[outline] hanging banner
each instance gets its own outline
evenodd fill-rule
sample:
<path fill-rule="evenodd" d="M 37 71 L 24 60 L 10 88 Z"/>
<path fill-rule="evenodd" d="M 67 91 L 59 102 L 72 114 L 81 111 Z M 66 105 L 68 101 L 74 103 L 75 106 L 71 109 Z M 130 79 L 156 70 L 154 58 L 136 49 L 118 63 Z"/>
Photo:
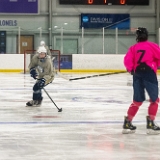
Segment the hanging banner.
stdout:
<path fill-rule="evenodd" d="M 16 13 L 23 14 L 21 13 L 28 14 L 38 14 L 38 0 L 0 0 L 0 13 L 10 14 L 12 13 Z"/>
<path fill-rule="evenodd" d="M 81 14 L 81 28 L 84 27 L 84 28 L 93 29 L 103 28 L 104 27 L 106 29 L 116 29 L 114 28 L 123 29 L 130 29 L 130 15 L 128 14 Z"/>

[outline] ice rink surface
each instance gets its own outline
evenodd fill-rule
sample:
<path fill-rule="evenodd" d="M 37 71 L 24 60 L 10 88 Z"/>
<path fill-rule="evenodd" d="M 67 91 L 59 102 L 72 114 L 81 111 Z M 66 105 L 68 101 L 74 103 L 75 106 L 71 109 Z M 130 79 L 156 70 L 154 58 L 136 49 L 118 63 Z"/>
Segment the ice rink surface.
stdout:
<path fill-rule="evenodd" d="M 32 88 L 35 82 L 28 74 L 1 73 L 0 76 L 0 154 L 0 160 L 160 160 L 160 135 L 146 135 L 146 116 L 149 103 L 147 101 L 142 105 L 133 122 L 133 124 L 137 126 L 137 130 L 135 134 L 125 135 L 122 134 L 122 128 L 124 117 L 130 104 L 132 101 L 132 77 L 127 73 L 123 73 L 114 75 L 98 77 L 72 81 L 68 81 L 60 77 L 56 76 L 54 82 L 45 87 L 45 88 L 59 108 L 63 108 L 63 112 L 59 112 L 51 101 L 43 91 L 43 95 L 44 99 L 41 107 L 25 107 L 26 102 L 32 99 Z M 160 126 L 160 112 L 158 111 L 156 121 Z M 68 73 L 67 78 L 85 76 L 83 75 L 69 75 Z"/>

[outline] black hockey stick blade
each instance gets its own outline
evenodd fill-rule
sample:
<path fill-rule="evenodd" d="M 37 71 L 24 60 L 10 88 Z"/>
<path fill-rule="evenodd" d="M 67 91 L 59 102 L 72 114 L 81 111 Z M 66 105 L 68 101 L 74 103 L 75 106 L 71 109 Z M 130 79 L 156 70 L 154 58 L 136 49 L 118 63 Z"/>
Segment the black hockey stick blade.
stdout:
<path fill-rule="evenodd" d="M 61 107 L 58 111 L 58 112 L 62 112 L 62 108 Z"/>
<path fill-rule="evenodd" d="M 89 76 L 81 77 L 69 79 L 70 81 L 83 79 L 96 77 L 100 76 L 113 75 L 114 74 L 127 73 L 127 71 L 122 71 L 118 72 L 114 72 L 101 74 Z"/>

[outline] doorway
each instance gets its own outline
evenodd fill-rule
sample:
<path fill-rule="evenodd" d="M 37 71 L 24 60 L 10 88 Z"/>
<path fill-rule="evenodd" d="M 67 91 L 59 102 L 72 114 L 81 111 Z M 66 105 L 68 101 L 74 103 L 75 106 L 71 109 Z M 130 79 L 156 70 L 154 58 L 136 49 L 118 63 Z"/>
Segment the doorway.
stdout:
<path fill-rule="evenodd" d="M 20 38 L 20 49 L 20 53 L 23 54 L 25 50 L 34 50 L 34 36 L 32 35 L 21 35 Z M 18 47 L 19 44 L 17 43 L 18 44 L 17 47 L 17 52 L 18 50 L 19 45 Z M 18 36 L 17 38 L 17 42 L 18 42 Z"/>

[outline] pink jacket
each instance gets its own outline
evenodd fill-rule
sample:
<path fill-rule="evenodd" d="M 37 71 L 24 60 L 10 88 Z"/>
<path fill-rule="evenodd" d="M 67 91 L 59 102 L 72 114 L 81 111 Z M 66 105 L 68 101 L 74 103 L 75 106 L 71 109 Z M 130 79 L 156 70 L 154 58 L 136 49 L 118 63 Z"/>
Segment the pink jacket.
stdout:
<path fill-rule="evenodd" d="M 160 50 L 159 46 L 155 43 L 148 41 L 144 41 L 146 42 L 139 42 L 134 45 L 130 47 L 124 58 L 124 64 L 127 70 L 127 71 L 131 72 L 133 69 L 135 72 L 136 67 L 142 62 L 144 62 L 149 66 L 156 72 L 157 72 L 157 69 L 160 65 Z"/>

